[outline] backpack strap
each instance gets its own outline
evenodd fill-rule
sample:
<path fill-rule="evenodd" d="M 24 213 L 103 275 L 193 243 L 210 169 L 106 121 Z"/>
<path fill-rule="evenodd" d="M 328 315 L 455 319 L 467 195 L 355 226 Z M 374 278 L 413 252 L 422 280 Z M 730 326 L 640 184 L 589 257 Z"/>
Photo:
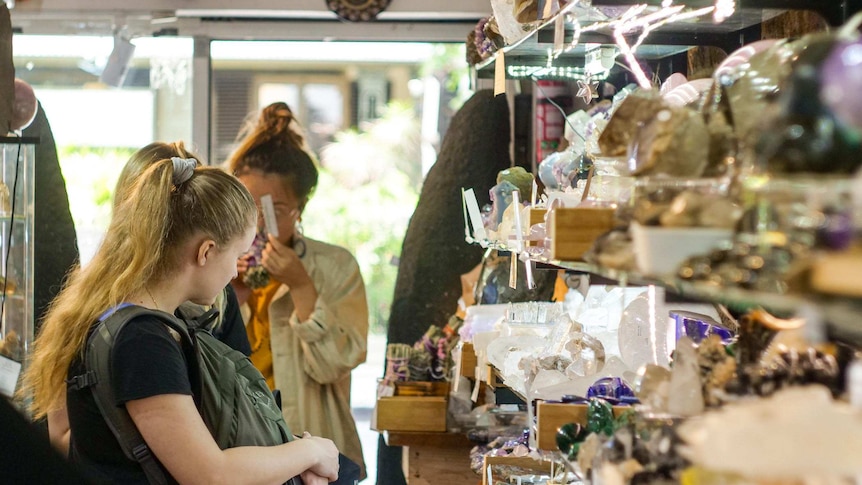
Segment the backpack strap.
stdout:
<path fill-rule="evenodd" d="M 184 321 L 189 332 L 193 334 L 198 331 L 205 331 L 211 334 L 217 328 L 220 323 L 220 319 L 221 313 L 218 309 L 214 307 L 204 312 L 197 314 L 188 311 L 185 303 L 177 309 L 177 316 Z"/>
<path fill-rule="evenodd" d="M 138 316 L 147 315 L 156 317 L 180 335 L 181 345 L 186 353 L 190 368 L 189 374 L 193 389 L 200 385 L 199 376 L 193 341 L 185 325 L 169 314 L 133 305 L 126 305 L 109 314 L 102 320 L 88 340 L 84 358 L 85 373 L 68 380 L 69 389 L 76 390 L 90 388 L 97 406 L 111 431 L 118 441 L 125 455 L 130 459 L 140 464 L 150 483 L 154 485 L 165 485 L 169 483 L 157 460 L 144 440 L 124 406 L 116 406 L 116 396 L 110 384 L 110 373 L 114 341 L 127 323 Z"/>
<path fill-rule="evenodd" d="M 223 316 L 227 306 L 227 287 L 219 293 L 212 305 L 201 305 L 190 302 L 184 302 L 177 308 L 176 315 L 187 323 L 192 330 L 199 329 L 204 329 L 213 334 L 221 325 Z"/>

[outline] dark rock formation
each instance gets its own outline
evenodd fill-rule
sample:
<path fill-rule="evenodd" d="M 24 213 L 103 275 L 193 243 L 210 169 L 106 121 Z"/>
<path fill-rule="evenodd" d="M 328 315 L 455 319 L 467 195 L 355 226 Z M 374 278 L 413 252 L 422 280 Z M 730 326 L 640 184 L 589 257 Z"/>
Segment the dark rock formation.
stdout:
<path fill-rule="evenodd" d="M 65 182 L 60 167 L 56 148 L 51 129 L 46 114 L 40 104 L 34 121 L 23 132 L 24 137 L 38 137 L 40 141 L 35 147 L 34 216 L 34 317 L 37 328 L 49 304 L 59 291 L 66 275 L 72 266 L 77 264 L 79 256 L 75 228 L 70 211 Z"/>
<path fill-rule="evenodd" d="M 496 182 L 497 173 L 509 167 L 510 122 L 508 105 L 505 96 L 495 97 L 489 89 L 475 93 L 453 118 L 442 144 L 437 161 L 426 177 L 417 206 L 408 226 L 402 249 L 388 328 L 388 342 L 412 344 L 420 338 L 431 324 L 443 326 L 457 309 L 457 301 L 461 294 L 460 275 L 468 272 L 481 262 L 483 248 L 469 244 L 464 239 L 463 213 L 460 188 L 474 188 L 480 207 L 489 202 L 489 190 Z"/>
<path fill-rule="evenodd" d="M 480 207 L 490 202 L 489 191 L 496 182 L 497 173 L 509 167 L 510 126 L 508 105 L 505 96 L 494 97 L 491 90 L 483 90 L 474 94 L 453 118 L 444 138 L 437 161 L 428 173 L 403 243 L 388 328 L 388 342 L 414 344 L 431 325 L 444 326 L 457 308 L 457 301 L 462 293 L 460 275 L 468 272 L 481 262 L 483 251 L 480 246 L 466 243 L 464 233 L 461 188 L 474 188 Z M 387 447 L 381 435 L 378 444 L 378 471 L 376 484 L 401 485 L 406 483 L 401 466 L 401 447 Z"/>

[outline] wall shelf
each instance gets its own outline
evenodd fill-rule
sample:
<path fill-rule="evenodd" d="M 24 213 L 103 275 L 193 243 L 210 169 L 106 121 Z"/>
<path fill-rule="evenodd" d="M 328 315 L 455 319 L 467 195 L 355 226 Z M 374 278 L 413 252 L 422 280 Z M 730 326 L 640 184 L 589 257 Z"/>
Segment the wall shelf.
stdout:
<path fill-rule="evenodd" d="M 722 23 L 713 23 L 708 16 L 662 26 L 648 36 L 645 44 L 638 48 L 636 57 L 643 60 L 654 61 L 683 53 L 695 46 L 712 46 L 721 48 L 728 52 L 761 38 L 760 24 L 790 10 L 807 10 L 817 12 L 833 26 L 840 25 L 855 12 L 862 11 L 862 0 L 846 0 L 842 2 L 817 0 L 754 0 L 750 1 L 738 0 L 736 12 Z M 583 66 L 586 49 L 585 44 L 616 44 L 609 30 L 581 33 L 579 45 L 553 58 L 556 17 L 560 15 L 575 16 L 582 27 L 608 20 L 607 8 L 615 8 L 614 13 L 622 13 L 626 8 L 643 2 L 631 0 L 592 0 L 592 8 L 580 7 L 577 11 L 563 12 L 541 24 L 518 41 L 503 48 L 507 66 L 513 65 L 542 67 L 547 66 Z M 496 55 L 475 65 L 477 78 L 494 78 Z M 563 44 L 567 46 L 572 42 L 576 28 L 574 23 L 566 20 L 564 26 Z M 701 7 L 711 5 L 711 1 L 695 0 L 684 3 L 690 7 Z M 659 5 L 658 0 L 645 3 Z"/>
<path fill-rule="evenodd" d="M 637 273 L 605 268 L 581 261 L 561 261 L 538 255 L 531 255 L 531 261 L 536 264 L 537 269 L 560 269 L 576 273 L 587 274 L 622 285 L 635 286 L 643 286 L 654 285 L 663 287 L 668 292 L 689 300 L 721 304 L 733 309 L 741 311 L 761 307 L 780 316 L 788 316 L 796 313 L 805 308 L 816 310 L 827 324 L 827 331 L 831 337 L 862 348 L 862 299 L 815 294 L 774 293 L 688 281 L 671 276 L 660 277 L 648 276 Z M 512 247 L 492 241 L 477 241 L 482 247 L 504 251 L 517 251 Z"/>

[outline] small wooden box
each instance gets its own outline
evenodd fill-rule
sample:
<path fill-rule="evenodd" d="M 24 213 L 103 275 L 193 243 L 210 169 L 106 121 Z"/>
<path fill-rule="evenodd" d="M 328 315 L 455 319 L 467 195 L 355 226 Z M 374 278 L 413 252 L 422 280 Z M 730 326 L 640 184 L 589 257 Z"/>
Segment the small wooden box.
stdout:
<path fill-rule="evenodd" d="M 381 397 L 377 399 L 375 410 L 376 416 L 376 431 L 400 431 L 443 432 L 447 431 L 446 418 L 450 382 L 411 381 L 413 382 L 395 382 L 395 395 L 390 397 Z"/>
<path fill-rule="evenodd" d="M 562 426 L 569 423 L 577 423 L 583 426 L 587 425 L 587 412 L 588 406 L 584 404 L 553 403 L 539 402 L 537 406 L 537 446 L 540 450 L 551 451 L 558 450 L 556 439 L 557 430 Z M 615 417 L 632 408 L 628 406 L 614 406 L 613 410 Z"/>
<path fill-rule="evenodd" d="M 461 344 L 460 371 L 461 376 L 469 378 L 476 378 L 475 374 L 477 363 L 477 357 L 472 343 L 466 342 Z"/>
<path fill-rule="evenodd" d="M 553 465 L 548 461 L 542 461 L 527 457 L 499 456 L 485 456 L 483 460 L 482 481 L 482 485 L 491 485 L 488 480 L 488 469 L 492 466 L 515 466 L 526 469 L 549 474 Z"/>
<path fill-rule="evenodd" d="M 376 431 L 404 431 L 443 432 L 447 430 L 446 424 L 447 398 L 439 396 L 395 396 L 378 398 L 376 409 Z"/>
<path fill-rule="evenodd" d="M 592 247 L 596 239 L 613 228 L 615 209 L 611 208 L 559 208 L 552 211 L 549 224 L 549 232 L 551 240 L 551 251 L 553 259 L 563 261 L 572 261 L 581 260 L 584 253 Z"/>

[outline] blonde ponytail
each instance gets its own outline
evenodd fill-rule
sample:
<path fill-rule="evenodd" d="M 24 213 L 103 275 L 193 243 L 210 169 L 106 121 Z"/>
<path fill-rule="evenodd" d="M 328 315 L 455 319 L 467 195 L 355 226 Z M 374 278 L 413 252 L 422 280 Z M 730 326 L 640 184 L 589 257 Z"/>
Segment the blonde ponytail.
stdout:
<path fill-rule="evenodd" d="M 256 209 L 252 197 L 237 179 L 216 168 L 197 167 L 189 180 L 176 186 L 172 182 L 173 162 L 166 158 L 154 164 L 138 177 L 126 197 L 119 202 L 103 242 L 92 260 L 87 266 L 72 273 L 65 287 L 51 305 L 39 335 L 34 343 L 31 362 L 24 376 L 23 395 L 32 394 L 32 410 L 36 418 L 63 407 L 68 369 L 75 357 L 82 352 L 90 329 L 100 315 L 148 285 L 168 277 L 178 263 L 179 249 L 195 234 L 204 234 L 222 245 L 249 229 L 256 221 Z"/>

